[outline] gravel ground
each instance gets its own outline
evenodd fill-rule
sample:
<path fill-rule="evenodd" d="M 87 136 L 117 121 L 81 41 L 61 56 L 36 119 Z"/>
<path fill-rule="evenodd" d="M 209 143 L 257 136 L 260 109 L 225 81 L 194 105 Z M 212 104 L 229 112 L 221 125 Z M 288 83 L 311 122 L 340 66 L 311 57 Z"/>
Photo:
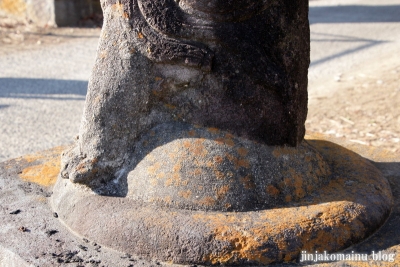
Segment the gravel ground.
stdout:
<path fill-rule="evenodd" d="M 400 152 L 400 63 L 397 57 L 390 56 L 382 59 L 374 64 L 368 64 L 356 70 L 345 73 L 339 73 L 329 82 L 324 82 L 327 90 L 335 93 L 326 96 L 311 98 L 309 105 L 309 112 L 306 124 L 307 130 L 345 138 L 351 142 L 378 147 L 381 147 L 393 152 Z"/>
<path fill-rule="evenodd" d="M 8 18 L 0 18 L 0 161 L 47 149 L 64 144 L 71 143 L 78 132 L 80 119 L 82 114 L 88 80 L 95 57 L 100 28 L 39 28 L 14 21 Z"/>

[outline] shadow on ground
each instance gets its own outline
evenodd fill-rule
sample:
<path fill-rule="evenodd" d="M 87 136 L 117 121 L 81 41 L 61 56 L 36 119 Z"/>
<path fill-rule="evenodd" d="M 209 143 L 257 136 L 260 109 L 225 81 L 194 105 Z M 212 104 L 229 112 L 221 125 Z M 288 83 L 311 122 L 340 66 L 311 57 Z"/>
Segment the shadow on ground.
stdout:
<path fill-rule="evenodd" d="M 47 79 L 19 78 L 0 78 L 0 98 L 15 98 L 38 99 L 46 99 L 69 100 L 84 100 L 86 94 L 88 82 L 87 81 L 73 80 Z M 2 109 L 5 106 L 1 106 Z"/>
<path fill-rule="evenodd" d="M 391 22 L 400 22 L 400 5 L 369 6 L 365 5 L 345 5 L 343 6 L 314 6 L 310 7 L 310 24 L 321 23 L 368 23 Z"/>

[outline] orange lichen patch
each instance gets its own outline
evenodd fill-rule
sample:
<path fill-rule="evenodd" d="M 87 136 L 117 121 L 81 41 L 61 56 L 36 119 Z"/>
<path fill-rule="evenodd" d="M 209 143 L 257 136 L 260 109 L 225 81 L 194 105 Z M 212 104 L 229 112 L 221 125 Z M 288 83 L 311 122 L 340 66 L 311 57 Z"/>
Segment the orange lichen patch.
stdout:
<path fill-rule="evenodd" d="M 160 77 L 155 77 L 155 81 L 160 81 L 164 79 Z"/>
<path fill-rule="evenodd" d="M 250 162 L 246 159 L 239 159 L 235 161 L 234 160 L 235 169 L 239 169 L 240 167 L 249 168 L 250 166 Z"/>
<path fill-rule="evenodd" d="M 165 182 L 165 186 L 179 186 L 181 183 L 181 178 L 179 173 L 176 173 L 172 174 Z"/>
<path fill-rule="evenodd" d="M 220 131 L 218 128 L 209 127 L 211 128 L 207 128 L 207 131 L 213 134 L 217 134 L 221 132 Z"/>
<path fill-rule="evenodd" d="M 272 185 L 268 185 L 266 188 L 266 192 L 271 196 L 276 197 L 280 194 L 280 190 L 276 188 L 276 187 Z"/>
<path fill-rule="evenodd" d="M 179 160 L 174 166 L 172 169 L 173 172 L 176 173 L 180 172 L 182 168 L 182 164 Z"/>
<path fill-rule="evenodd" d="M 305 196 L 305 192 L 303 188 L 303 180 L 302 176 L 297 173 L 295 169 L 291 168 L 289 168 L 287 172 L 290 178 L 285 178 L 284 180 L 287 185 L 290 185 L 294 187 L 294 193 L 297 199 L 301 198 Z"/>
<path fill-rule="evenodd" d="M 250 166 L 250 162 L 246 159 L 242 159 L 244 158 L 239 159 L 236 157 L 226 152 L 225 157 L 234 164 L 235 169 L 239 169 L 240 167 L 249 168 Z"/>
<path fill-rule="evenodd" d="M 203 172 L 201 168 L 197 168 L 195 169 L 194 169 L 193 173 L 192 171 L 193 176 L 200 176 Z"/>
<path fill-rule="evenodd" d="M 183 141 L 183 146 L 186 148 L 190 148 L 191 146 L 191 142 L 187 140 Z"/>
<path fill-rule="evenodd" d="M 168 153 L 169 158 L 172 160 L 174 160 L 176 158 L 177 154 L 173 152 L 172 153 Z"/>
<path fill-rule="evenodd" d="M 273 151 L 272 153 L 274 157 L 278 158 L 287 155 L 293 155 L 297 154 L 298 150 L 294 148 L 282 146 L 283 147 L 276 147 Z"/>
<path fill-rule="evenodd" d="M 225 142 L 224 143 L 225 139 L 223 138 L 217 138 L 213 140 L 215 141 L 215 142 L 220 145 L 223 145 Z"/>
<path fill-rule="evenodd" d="M 152 186 L 156 186 L 158 183 L 157 179 L 150 179 L 150 183 Z"/>
<path fill-rule="evenodd" d="M 285 202 L 287 202 L 287 203 L 292 201 L 292 196 L 290 195 L 286 195 L 285 198 Z"/>
<path fill-rule="evenodd" d="M 129 15 L 125 12 L 124 11 L 124 7 L 122 3 L 116 2 L 118 3 L 114 4 L 111 6 L 114 11 L 118 12 L 121 16 L 125 18 L 129 18 Z"/>
<path fill-rule="evenodd" d="M 157 162 L 151 166 L 148 167 L 147 170 L 149 174 L 154 175 L 155 175 L 160 168 L 161 168 L 161 164 L 158 162 Z"/>
<path fill-rule="evenodd" d="M 263 254 L 269 250 L 267 249 L 252 250 L 254 243 L 259 243 L 252 238 L 247 236 L 243 233 L 235 231 L 234 232 L 233 238 L 231 238 L 230 243 L 233 248 L 230 252 L 222 255 L 214 254 L 210 254 L 205 256 L 203 260 L 207 262 L 211 262 L 213 264 L 228 264 L 232 263 L 237 259 L 244 259 L 254 261 L 265 264 L 272 262 L 272 260 L 267 258 Z M 218 232 L 222 231 L 226 233 L 231 230 L 221 228 L 223 229 L 217 229 Z"/>
<path fill-rule="evenodd" d="M 214 173 L 216 177 L 216 178 L 221 180 L 225 178 L 225 174 L 223 172 L 216 170 L 215 169 Z"/>
<path fill-rule="evenodd" d="M 254 189 L 256 187 L 254 181 L 253 177 L 249 175 L 248 175 L 244 177 L 239 178 L 241 179 L 240 180 L 243 184 L 246 189 Z"/>
<path fill-rule="evenodd" d="M 205 206 L 210 207 L 214 205 L 215 205 L 216 201 L 214 198 L 208 196 L 203 198 L 198 202 L 201 205 Z"/>
<path fill-rule="evenodd" d="M 337 202 L 324 206 L 314 206 L 313 211 L 323 215 L 317 219 L 304 221 L 302 224 L 304 229 L 307 229 L 301 237 L 304 241 L 303 249 L 307 251 L 313 251 L 317 250 L 321 251 L 326 250 L 330 250 L 330 246 L 338 245 L 343 247 L 346 243 L 346 241 L 350 239 L 352 235 L 361 235 L 361 238 L 364 234 L 364 226 L 357 218 L 362 210 L 364 210 L 363 206 L 353 207 L 357 204 L 350 203 L 345 201 Z M 323 231 L 322 227 L 327 227 L 336 230 L 334 231 Z M 315 233 L 312 233 L 315 228 L 322 230 Z M 341 216 L 335 216 L 335 214 L 341 214 Z M 342 219 L 346 217 L 346 221 Z"/>
<path fill-rule="evenodd" d="M 161 172 L 156 175 L 157 179 L 161 179 L 165 178 L 165 173 L 163 172 Z"/>
<path fill-rule="evenodd" d="M 220 156 L 218 155 L 219 156 L 215 156 L 213 159 L 213 161 L 217 164 L 222 164 L 224 159 Z"/>
<path fill-rule="evenodd" d="M 225 185 L 218 188 L 217 187 L 216 193 L 217 195 L 216 196 L 217 200 L 219 200 L 225 197 L 228 192 L 230 188 L 229 185 Z"/>
<path fill-rule="evenodd" d="M 215 164 L 214 161 L 208 161 L 205 163 L 205 167 L 206 166 L 209 168 L 215 168 Z"/>
<path fill-rule="evenodd" d="M 214 228 L 213 233 L 214 239 L 227 242 L 230 244 L 230 249 L 223 250 L 223 252 L 213 253 L 213 252 L 205 256 L 203 260 L 212 264 L 228 264 L 242 260 L 249 260 L 264 264 L 272 263 L 272 259 L 267 258 L 265 254 L 270 249 L 266 248 L 262 248 L 262 242 L 267 238 L 266 233 L 260 232 L 260 229 L 245 229 L 241 227 L 235 227 L 231 224 L 239 219 L 234 215 L 229 214 L 225 215 L 221 214 L 211 214 L 209 215 L 195 215 L 193 219 L 202 221 Z M 252 220 L 247 216 L 241 216 L 240 220 L 244 222 Z M 254 236 L 254 230 L 257 232 Z M 269 227 L 264 227 L 262 228 L 266 229 Z"/>
<path fill-rule="evenodd" d="M 226 133 L 225 136 L 225 138 L 229 139 L 233 139 L 235 136 L 230 133 Z"/>
<path fill-rule="evenodd" d="M 175 106 L 171 104 L 168 103 L 164 104 L 165 107 L 171 110 L 176 109 L 176 106 Z"/>
<path fill-rule="evenodd" d="M 237 149 L 238 153 L 241 157 L 243 157 L 247 156 L 247 155 L 249 151 L 249 150 L 244 147 L 241 147 Z"/>
<path fill-rule="evenodd" d="M 178 194 L 179 196 L 185 198 L 185 199 L 189 199 L 191 197 L 192 193 L 190 190 L 186 190 L 188 191 L 180 191 Z"/>
<path fill-rule="evenodd" d="M 173 183 L 173 179 L 172 178 L 168 178 L 165 182 L 165 186 L 171 186 Z"/>
<path fill-rule="evenodd" d="M 158 97 L 161 97 L 162 96 L 162 92 L 157 90 L 152 90 L 152 92 L 151 90 L 152 94 Z"/>
<path fill-rule="evenodd" d="M 130 54 L 132 54 L 136 53 L 136 50 L 133 48 L 132 47 L 129 51 Z"/>
<path fill-rule="evenodd" d="M 224 142 L 226 145 L 233 147 L 235 144 L 235 142 L 231 139 L 225 139 Z"/>
<path fill-rule="evenodd" d="M 1 1 L 0 2 L 0 10 L 1 10 L 5 11 L 14 15 L 20 16 L 24 16 L 26 11 L 26 1 L 22 0 L 3 0 Z"/>
<path fill-rule="evenodd" d="M 196 136 L 197 135 L 196 131 L 193 130 L 189 130 L 191 131 L 188 131 L 188 135 L 192 137 Z"/>
<path fill-rule="evenodd" d="M 31 155 L 26 155 L 15 160 L 18 161 L 22 161 L 28 163 L 35 163 L 35 165 L 24 168 L 19 176 L 23 179 L 27 181 L 36 183 L 43 186 L 48 186 L 53 185 L 56 181 L 58 174 L 60 170 L 60 156 L 62 152 L 67 148 L 63 146 L 59 146 L 61 147 L 56 147 L 50 150 Z"/>
<path fill-rule="evenodd" d="M 234 162 L 238 161 L 238 159 L 234 156 L 228 153 L 226 153 L 225 156 L 229 161 Z"/>
<path fill-rule="evenodd" d="M 209 153 L 204 145 L 205 139 L 201 138 L 197 138 L 199 139 L 195 139 L 195 141 L 191 140 L 187 140 L 183 141 L 183 145 L 192 155 L 196 157 L 203 158 Z"/>
<path fill-rule="evenodd" d="M 346 201 L 328 203 L 321 205 L 313 205 L 279 209 L 265 210 L 251 215 L 244 213 L 206 214 L 198 214 L 192 217 L 206 224 L 213 230 L 213 238 L 220 241 L 227 242 L 231 245 L 223 252 L 209 254 L 203 259 L 213 264 L 226 264 L 237 262 L 242 259 L 267 264 L 277 261 L 293 261 L 299 254 L 299 248 L 291 248 L 292 237 L 287 241 L 283 232 L 295 230 L 295 241 L 302 245 L 302 250 L 312 251 L 324 249 L 328 251 L 344 245 L 352 237 L 363 236 L 363 226 L 358 219 L 359 215 L 356 211 L 363 208 L 362 206 Z M 264 244 L 276 245 L 281 252 L 274 258 L 267 257 L 269 250 Z M 330 230 L 326 230 L 327 226 Z"/>
<path fill-rule="evenodd" d="M 24 180 L 31 182 L 36 183 L 43 186 L 49 186 L 54 185 L 57 179 L 58 173 L 59 175 L 61 165 L 59 157 L 55 157 L 39 165 L 36 165 L 25 168 L 19 176 Z"/>
<path fill-rule="evenodd" d="M 84 162 L 80 163 L 76 168 L 76 171 L 82 174 L 85 173 L 89 172 L 89 171 L 91 167 L 88 163 L 89 162 Z M 95 171 L 95 169 L 92 170 Z"/>
<path fill-rule="evenodd" d="M 32 163 L 38 161 L 45 160 L 49 160 L 53 158 L 53 157 L 57 157 L 67 148 L 64 146 L 61 146 L 53 148 L 51 150 L 40 152 L 36 154 L 26 155 L 22 157 L 15 159 L 18 161 L 24 161 L 28 163 Z"/>
<path fill-rule="evenodd" d="M 172 200 L 170 196 L 168 196 L 164 198 L 163 201 L 164 202 L 168 204 L 171 204 L 172 202 Z"/>

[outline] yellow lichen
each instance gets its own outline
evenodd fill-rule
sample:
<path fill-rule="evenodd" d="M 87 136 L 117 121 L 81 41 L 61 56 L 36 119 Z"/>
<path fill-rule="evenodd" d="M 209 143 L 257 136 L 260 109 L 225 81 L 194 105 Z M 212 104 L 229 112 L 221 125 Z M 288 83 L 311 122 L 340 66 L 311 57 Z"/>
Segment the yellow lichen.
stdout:
<path fill-rule="evenodd" d="M 49 186 L 54 185 L 57 179 L 60 169 L 61 164 L 60 159 L 61 152 L 66 148 L 64 147 L 57 147 L 48 152 L 40 153 L 33 155 L 28 155 L 18 159 L 30 163 L 39 162 L 37 164 L 24 168 L 19 175 L 23 180 L 31 182 L 36 183 L 43 186 Z"/>

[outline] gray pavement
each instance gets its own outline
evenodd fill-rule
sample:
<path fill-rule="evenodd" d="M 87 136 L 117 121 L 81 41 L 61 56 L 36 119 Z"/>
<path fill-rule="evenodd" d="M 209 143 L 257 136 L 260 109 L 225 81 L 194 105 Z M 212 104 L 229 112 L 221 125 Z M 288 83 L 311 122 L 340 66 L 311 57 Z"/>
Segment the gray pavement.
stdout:
<path fill-rule="evenodd" d="M 95 57 L 98 38 L 84 37 L 80 38 L 73 38 L 65 43 L 37 46 L 34 50 L 20 52 L 16 51 L 0 56 L 0 161 L 60 145 L 72 142 L 74 136 L 78 133 L 79 123 L 83 108 L 88 80 Z"/>
<path fill-rule="evenodd" d="M 57 44 L 38 46 L 30 51 L 12 51 L 0 54 L 0 162 L 8 159 L 71 142 L 78 132 L 80 119 L 82 113 L 87 83 L 95 57 L 98 38 L 85 36 Z M 309 92 L 311 100 L 318 96 L 331 93 L 332 88 L 325 85 L 333 81 L 337 75 L 370 64 L 379 64 L 380 59 L 392 54 L 394 59 L 400 54 L 400 0 L 310 0 L 311 48 L 311 64 L 309 72 Z"/>

